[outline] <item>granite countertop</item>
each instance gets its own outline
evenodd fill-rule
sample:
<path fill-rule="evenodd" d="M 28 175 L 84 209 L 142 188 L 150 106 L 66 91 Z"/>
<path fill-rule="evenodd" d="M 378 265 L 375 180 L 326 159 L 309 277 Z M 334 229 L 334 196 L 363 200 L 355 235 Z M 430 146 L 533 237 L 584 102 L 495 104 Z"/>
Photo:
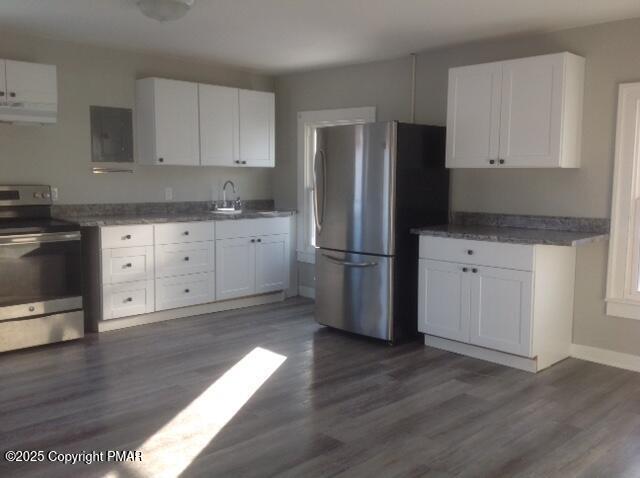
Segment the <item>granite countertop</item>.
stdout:
<path fill-rule="evenodd" d="M 600 232 L 578 231 L 569 231 L 548 229 L 526 228 L 493 226 L 474 224 L 445 224 L 447 225 L 430 226 L 412 229 L 412 233 L 421 235 L 430 236 L 483 241 L 535 245 L 577 246 L 605 240 L 608 238 L 608 234 Z"/>
<path fill-rule="evenodd" d="M 180 212 L 157 213 L 153 212 L 147 213 L 123 214 L 96 214 L 75 216 L 70 216 L 60 215 L 60 218 L 72 221 L 84 227 L 98 227 L 122 225 L 147 224 L 182 222 L 214 221 L 282 217 L 288 217 L 295 214 L 296 210 L 245 210 L 241 213 L 237 214 L 220 213 L 204 211 Z"/>

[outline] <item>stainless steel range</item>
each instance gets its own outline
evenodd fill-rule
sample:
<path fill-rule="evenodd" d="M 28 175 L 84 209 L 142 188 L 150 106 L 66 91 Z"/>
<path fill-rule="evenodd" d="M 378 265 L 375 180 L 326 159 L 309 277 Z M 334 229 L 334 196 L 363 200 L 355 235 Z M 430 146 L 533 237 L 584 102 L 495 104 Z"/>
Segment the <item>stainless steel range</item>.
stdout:
<path fill-rule="evenodd" d="M 0 352 L 84 337 L 84 316 L 82 308 L 81 275 L 81 228 L 76 224 L 51 218 L 51 191 L 49 186 L 0 186 Z"/>

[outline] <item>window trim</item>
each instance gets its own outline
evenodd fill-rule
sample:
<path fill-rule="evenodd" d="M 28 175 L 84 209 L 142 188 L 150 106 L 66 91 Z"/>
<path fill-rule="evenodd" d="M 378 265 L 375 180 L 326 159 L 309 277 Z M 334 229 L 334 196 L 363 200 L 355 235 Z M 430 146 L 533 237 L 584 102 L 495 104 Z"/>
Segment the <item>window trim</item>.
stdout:
<path fill-rule="evenodd" d="M 607 315 L 640 320 L 640 293 L 638 289 L 638 266 L 640 266 L 640 257 L 638 249 L 640 242 L 640 83 L 628 83 L 619 85 L 618 113 L 617 117 L 613 189 L 606 297 L 606 311 Z M 631 287 L 635 282 L 635 288 Z"/>
<path fill-rule="evenodd" d="M 318 127 L 376 122 L 376 106 L 362 107 L 298 112 L 297 140 L 298 144 L 297 179 L 297 201 L 299 216 L 297 223 L 297 258 L 298 262 L 315 263 L 315 249 L 311 244 L 310 235 L 304 232 L 312 229 L 311 197 L 312 192 L 309 185 L 311 171 L 310 164 L 313 160 L 311 151 L 307 146 L 311 131 Z"/>

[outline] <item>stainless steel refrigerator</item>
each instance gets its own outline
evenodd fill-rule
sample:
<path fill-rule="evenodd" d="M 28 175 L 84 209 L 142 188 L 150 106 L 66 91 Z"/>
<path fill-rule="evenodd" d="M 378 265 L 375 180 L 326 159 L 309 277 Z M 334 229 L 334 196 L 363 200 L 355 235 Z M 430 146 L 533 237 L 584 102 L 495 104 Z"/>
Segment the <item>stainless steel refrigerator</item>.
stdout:
<path fill-rule="evenodd" d="M 446 223 L 448 218 L 449 177 L 445 166 L 445 128 L 394 122 L 361 124 L 318 128 L 314 161 L 314 204 L 316 256 L 316 320 L 321 324 L 351 332 L 392 342 L 417 335 L 417 303 L 418 237 L 409 233 L 412 227 Z"/>

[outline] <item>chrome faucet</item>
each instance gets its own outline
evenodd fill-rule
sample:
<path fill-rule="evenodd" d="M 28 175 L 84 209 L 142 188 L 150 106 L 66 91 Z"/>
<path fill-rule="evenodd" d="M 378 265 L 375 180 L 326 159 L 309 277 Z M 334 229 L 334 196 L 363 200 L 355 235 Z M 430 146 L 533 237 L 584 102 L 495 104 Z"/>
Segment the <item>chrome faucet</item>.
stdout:
<path fill-rule="evenodd" d="M 223 188 L 223 207 L 228 207 L 228 204 L 226 198 L 226 189 L 228 185 L 231 185 L 232 189 L 232 191 L 235 195 L 236 189 L 235 185 L 232 180 L 228 180 L 224 183 Z"/>

